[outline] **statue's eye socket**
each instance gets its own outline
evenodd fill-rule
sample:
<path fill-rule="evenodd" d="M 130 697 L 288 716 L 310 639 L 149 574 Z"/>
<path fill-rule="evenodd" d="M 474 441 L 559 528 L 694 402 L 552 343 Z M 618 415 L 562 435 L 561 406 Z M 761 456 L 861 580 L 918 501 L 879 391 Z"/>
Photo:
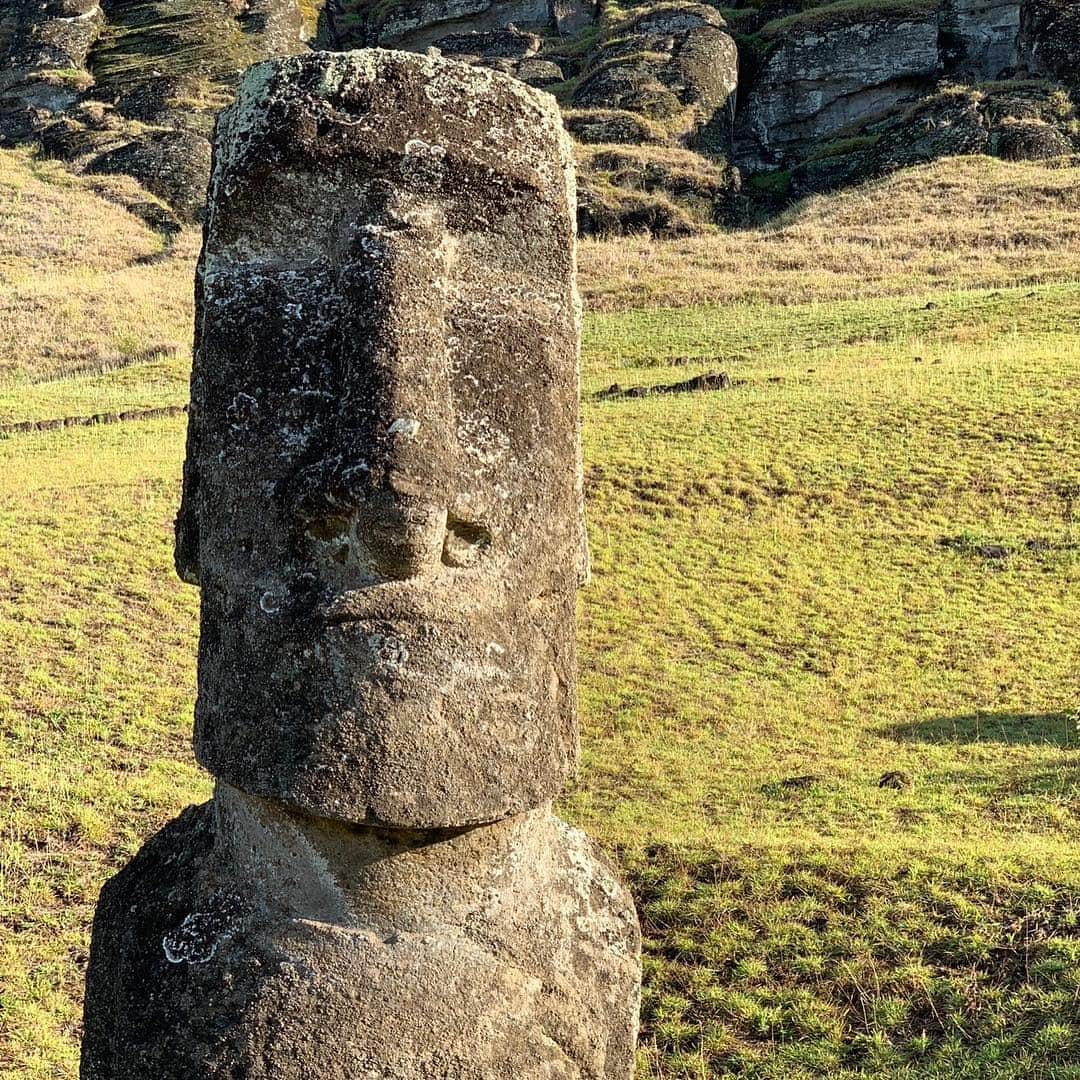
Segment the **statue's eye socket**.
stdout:
<path fill-rule="evenodd" d="M 457 568 L 466 568 L 475 565 L 491 546 L 492 536 L 489 530 L 482 524 L 467 521 L 448 515 L 442 558 L 443 564 Z"/>

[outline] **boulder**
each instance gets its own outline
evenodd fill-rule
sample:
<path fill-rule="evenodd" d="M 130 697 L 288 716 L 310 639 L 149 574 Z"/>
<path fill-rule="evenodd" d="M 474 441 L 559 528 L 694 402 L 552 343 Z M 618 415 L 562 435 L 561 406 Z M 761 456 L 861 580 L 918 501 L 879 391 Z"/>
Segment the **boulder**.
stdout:
<path fill-rule="evenodd" d="M 1072 154 L 1076 148 L 1072 140 L 1056 126 L 1039 119 L 1009 119 L 1002 124 L 997 136 L 997 153 L 1006 160 L 1047 160 Z"/>
<path fill-rule="evenodd" d="M 544 40 L 538 35 L 521 31 L 511 25 L 501 29 L 451 34 L 437 39 L 435 46 L 443 55 L 473 59 L 488 59 L 501 58 L 519 60 L 535 56 L 540 50 Z"/>
<path fill-rule="evenodd" d="M 592 70 L 579 84 L 573 95 L 574 106 L 581 108 L 615 110 L 634 112 L 654 120 L 669 120 L 679 115 L 684 109 L 678 96 L 662 82 L 659 76 L 660 65 L 666 61 L 666 57 L 653 57 L 635 61 L 612 61 Z"/>
<path fill-rule="evenodd" d="M 518 64 L 515 73 L 518 78 L 529 85 L 539 88 L 546 88 L 563 82 L 565 78 L 562 68 L 553 61 L 536 58 L 524 60 Z"/>
<path fill-rule="evenodd" d="M 605 109 L 570 109 L 563 112 L 564 124 L 577 141 L 590 144 L 660 145 L 667 141 L 666 133 L 659 127 L 638 114 L 623 110 Z"/>
<path fill-rule="evenodd" d="M 738 75 L 738 50 L 733 40 L 725 31 L 707 25 L 666 33 L 655 32 L 623 35 L 605 44 L 591 57 L 591 67 L 573 94 L 575 107 L 637 113 L 651 120 L 663 121 L 688 143 L 708 152 L 721 152 L 730 142 Z"/>
<path fill-rule="evenodd" d="M 673 35 L 690 29 L 705 27 L 722 28 L 726 27 L 726 22 L 717 9 L 707 4 L 692 3 L 674 3 L 657 5 L 633 21 L 629 28 L 631 33 L 648 35 L 653 34 Z"/>
<path fill-rule="evenodd" d="M 685 149 L 614 146 L 579 148 L 580 169 L 578 219 L 579 231 L 584 235 L 632 235 L 645 232 L 664 238 L 696 234 L 727 218 L 742 185 L 738 169 L 705 159 Z"/>
<path fill-rule="evenodd" d="M 201 218 L 211 163 L 211 146 L 207 139 L 188 131 L 164 129 L 141 133 L 124 144 L 95 156 L 86 166 L 85 171 L 94 174 L 122 174 L 135 178 L 148 190 L 162 199 L 190 220 Z"/>
<path fill-rule="evenodd" d="M 0 144 L 35 138 L 41 128 L 73 106 L 93 80 L 84 67 L 87 56 L 104 23 L 101 7 L 92 0 L 60 0 L 45 4 L 28 0 L 12 0 L 11 9 L 6 15 L 7 31 L 0 54 Z"/>

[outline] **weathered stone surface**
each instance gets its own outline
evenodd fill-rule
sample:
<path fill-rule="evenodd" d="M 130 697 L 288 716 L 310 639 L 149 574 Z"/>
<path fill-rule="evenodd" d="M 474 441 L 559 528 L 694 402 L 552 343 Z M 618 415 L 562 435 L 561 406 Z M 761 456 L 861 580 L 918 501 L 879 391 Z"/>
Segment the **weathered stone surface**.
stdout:
<path fill-rule="evenodd" d="M 631 24 L 631 31 L 636 34 L 674 34 L 690 29 L 707 26 L 723 29 L 727 24 L 718 10 L 707 4 L 690 2 L 659 5 L 638 18 Z"/>
<path fill-rule="evenodd" d="M 582 235 L 631 235 L 644 232 L 666 238 L 693 234 L 726 218 L 742 183 L 737 169 L 709 161 L 684 149 L 610 146 L 599 148 L 580 148 L 578 228 Z"/>
<path fill-rule="evenodd" d="M 1054 77 L 1074 88 L 1080 89 L 1080 6 L 1073 0 L 1025 0 L 1021 18 L 1020 52 L 1023 62 L 1034 72 Z"/>
<path fill-rule="evenodd" d="M 511 25 L 497 30 L 452 34 L 439 38 L 434 45 L 445 56 L 479 59 L 501 58 L 519 60 L 535 56 L 542 46 L 542 39 L 539 35 L 519 30 Z"/>
<path fill-rule="evenodd" d="M 100 6 L 90 0 L 71 0 L 67 3 L 44 4 L 33 0 L 14 0 L 6 16 L 10 24 L 0 54 L 0 143 L 31 137 L 40 126 L 72 106 L 91 80 L 82 71 L 85 59 L 104 22 Z"/>
<path fill-rule="evenodd" d="M 571 153 L 553 100 L 497 73 L 431 57 L 376 51 L 286 59 L 253 68 L 220 125 L 208 224 L 197 286 L 197 342 L 184 499 L 177 537 L 180 572 L 203 587 L 195 753 L 212 773 L 254 794 L 281 799 L 320 816 L 421 828 L 494 821 L 557 794 L 577 764 L 573 604 L 585 564 L 578 435 L 577 334 Z"/>
<path fill-rule="evenodd" d="M 984 79 L 996 79 L 1015 68 L 1019 61 L 1019 38 L 1021 19 L 1021 0 L 943 0 L 940 23 L 940 48 L 945 69 Z"/>
<path fill-rule="evenodd" d="M 453 34 L 439 39 L 434 46 L 442 54 L 513 75 L 525 83 L 540 88 L 551 86 L 565 80 L 564 72 L 557 63 L 538 57 L 544 41 L 539 35 L 522 31 L 511 26 L 498 30 Z"/>
<path fill-rule="evenodd" d="M 721 29 L 706 25 L 669 32 L 628 33 L 603 46 L 591 59 L 591 68 L 574 92 L 574 105 L 581 108 L 629 111 L 656 120 L 671 122 L 681 119 L 676 125 L 679 135 L 692 146 L 704 141 L 703 149 L 718 152 L 729 143 L 738 79 L 738 50 L 732 38 Z"/>
<path fill-rule="evenodd" d="M 951 85 L 911 106 L 897 108 L 849 131 L 846 137 L 820 146 L 814 154 L 791 170 L 791 193 L 800 195 L 863 181 L 891 171 L 948 156 L 990 154 L 1009 159 L 1042 159 L 1062 156 L 1080 149 L 1080 143 L 1072 134 L 1068 107 L 1063 110 L 1062 93 L 1038 81 L 1009 81 L 978 87 Z"/>
<path fill-rule="evenodd" d="M 596 13 L 596 0 L 392 0 L 388 3 L 372 5 L 362 0 L 344 0 L 327 9 L 335 43 L 342 47 L 381 45 L 398 49 L 421 50 L 433 44 L 441 46 L 441 39 L 474 33 L 497 34 L 510 26 L 531 27 L 566 34 L 575 32 L 594 20 Z"/>
<path fill-rule="evenodd" d="M 199 217 L 204 202 L 209 163 L 209 139 L 217 110 L 230 99 L 234 82 L 243 69 L 259 58 L 307 50 L 299 0 L 146 0 L 145 4 L 107 4 L 109 21 L 95 0 L 17 0 L 0 54 L 0 142 L 34 140 L 81 171 L 130 174 L 190 220 Z M 109 111 L 109 119 L 87 116 L 90 108 Z"/>
<path fill-rule="evenodd" d="M 552 61 L 535 58 L 530 58 L 518 63 L 515 76 L 529 85 L 540 88 L 552 86 L 562 82 L 565 77 L 562 68 Z"/>
<path fill-rule="evenodd" d="M 689 29 L 673 51 L 667 80 L 685 104 L 693 106 L 696 116 L 687 134 L 687 144 L 708 154 L 720 154 L 730 150 L 735 115 L 739 65 L 737 45 L 724 30 L 711 27 Z"/>
<path fill-rule="evenodd" d="M 577 33 L 595 21 L 597 14 L 598 5 L 597 0 L 552 0 L 551 8 L 554 25 L 559 34 L 570 35 Z"/>
<path fill-rule="evenodd" d="M 1039 119 L 1008 120 L 999 129 L 997 150 L 1000 156 L 1008 160 L 1045 160 L 1072 154 L 1075 148 L 1073 142 L 1057 127 Z"/>
<path fill-rule="evenodd" d="M 667 120 L 677 115 L 683 108 L 678 98 L 658 77 L 653 58 L 608 62 L 589 73 L 575 89 L 573 100 L 576 107 L 594 109 L 613 109 L 638 113 L 650 119 Z M 661 62 L 666 58 L 657 57 Z"/>
<path fill-rule="evenodd" d="M 901 167 L 943 157 L 986 153 L 990 146 L 990 134 L 985 117 L 975 101 L 965 95 L 948 95 L 916 111 L 902 123 L 883 133 L 873 152 L 874 172 L 883 173 Z"/>
<path fill-rule="evenodd" d="M 855 121 L 911 98 L 941 71 L 938 49 L 938 13 L 930 7 L 894 15 L 886 13 L 831 25 L 809 20 L 778 32 L 740 110 L 735 139 L 735 161 L 751 171 L 782 167 L 794 158 L 801 146 L 815 139 L 831 136 Z"/>
<path fill-rule="evenodd" d="M 86 172 L 94 174 L 121 174 L 134 177 L 148 190 L 157 195 L 190 219 L 197 218 L 202 212 L 211 159 L 211 144 L 202 136 L 183 130 L 159 130 L 138 135 L 122 146 L 100 153 L 87 165 Z"/>
<path fill-rule="evenodd" d="M 95 921 L 88 982 L 82 1080 L 350 1080 L 370 1076 L 395 1080 L 626 1080 L 632 1073 L 639 983 L 639 937 L 632 903 L 593 844 L 542 808 L 493 826 L 431 835 L 363 829 L 295 815 L 222 786 L 211 804 L 190 810 L 156 837 L 104 890 Z"/>
<path fill-rule="evenodd" d="M 0 80 L 5 83 L 33 72 L 81 68 L 104 20 L 98 0 L 72 0 L 68 2 L 42 3 L 38 0 L 11 0 L 10 20 L 11 26 L 0 61 Z"/>

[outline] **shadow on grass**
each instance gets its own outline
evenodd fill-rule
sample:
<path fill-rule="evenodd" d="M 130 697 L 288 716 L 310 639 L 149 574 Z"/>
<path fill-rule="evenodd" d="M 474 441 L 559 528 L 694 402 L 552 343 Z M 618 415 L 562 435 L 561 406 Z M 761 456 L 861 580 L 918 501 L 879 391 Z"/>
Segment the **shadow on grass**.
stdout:
<path fill-rule="evenodd" d="M 1041 713 L 995 712 L 977 712 L 967 715 L 938 717 L 887 727 L 883 732 L 899 740 L 935 743 L 987 743 L 1044 745 L 1065 748 L 1080 748 L 1080 738 L 1076 718 L 1065 712 Z"/>

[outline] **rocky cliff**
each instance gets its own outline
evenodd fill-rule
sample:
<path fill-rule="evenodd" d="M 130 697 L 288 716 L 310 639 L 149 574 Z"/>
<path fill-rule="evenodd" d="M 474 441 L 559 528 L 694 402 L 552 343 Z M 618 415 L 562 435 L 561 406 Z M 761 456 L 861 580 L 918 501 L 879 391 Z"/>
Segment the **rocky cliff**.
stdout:
<path fill-rule="evenodd" d="M 15 0 L 0 20 L 0 143 L 32 140 L 84 171 L 132 173 L 183 217 L 199 216 L 209 163 L 209 135 L 215 114 L 230 98 L 238 73 L 252 61 L 274 54 L 376 45 L 439 52 L 498 69 L 555 94 L 578 146 L 581 229 L 599 233 L 647 230 L 659 235 L 680 235 L 775 208 L 802 194 L 860 181 L 895 168 L 945 155 L 982 153 L 1011 158 L 1049 158 L 1080 152 L 1080 0 L 843 0 L 823 5 L 807 0 L 743 0 L 723 10 L 694 0 L 664 0 L 636 5 L 583 0 Z"/>

